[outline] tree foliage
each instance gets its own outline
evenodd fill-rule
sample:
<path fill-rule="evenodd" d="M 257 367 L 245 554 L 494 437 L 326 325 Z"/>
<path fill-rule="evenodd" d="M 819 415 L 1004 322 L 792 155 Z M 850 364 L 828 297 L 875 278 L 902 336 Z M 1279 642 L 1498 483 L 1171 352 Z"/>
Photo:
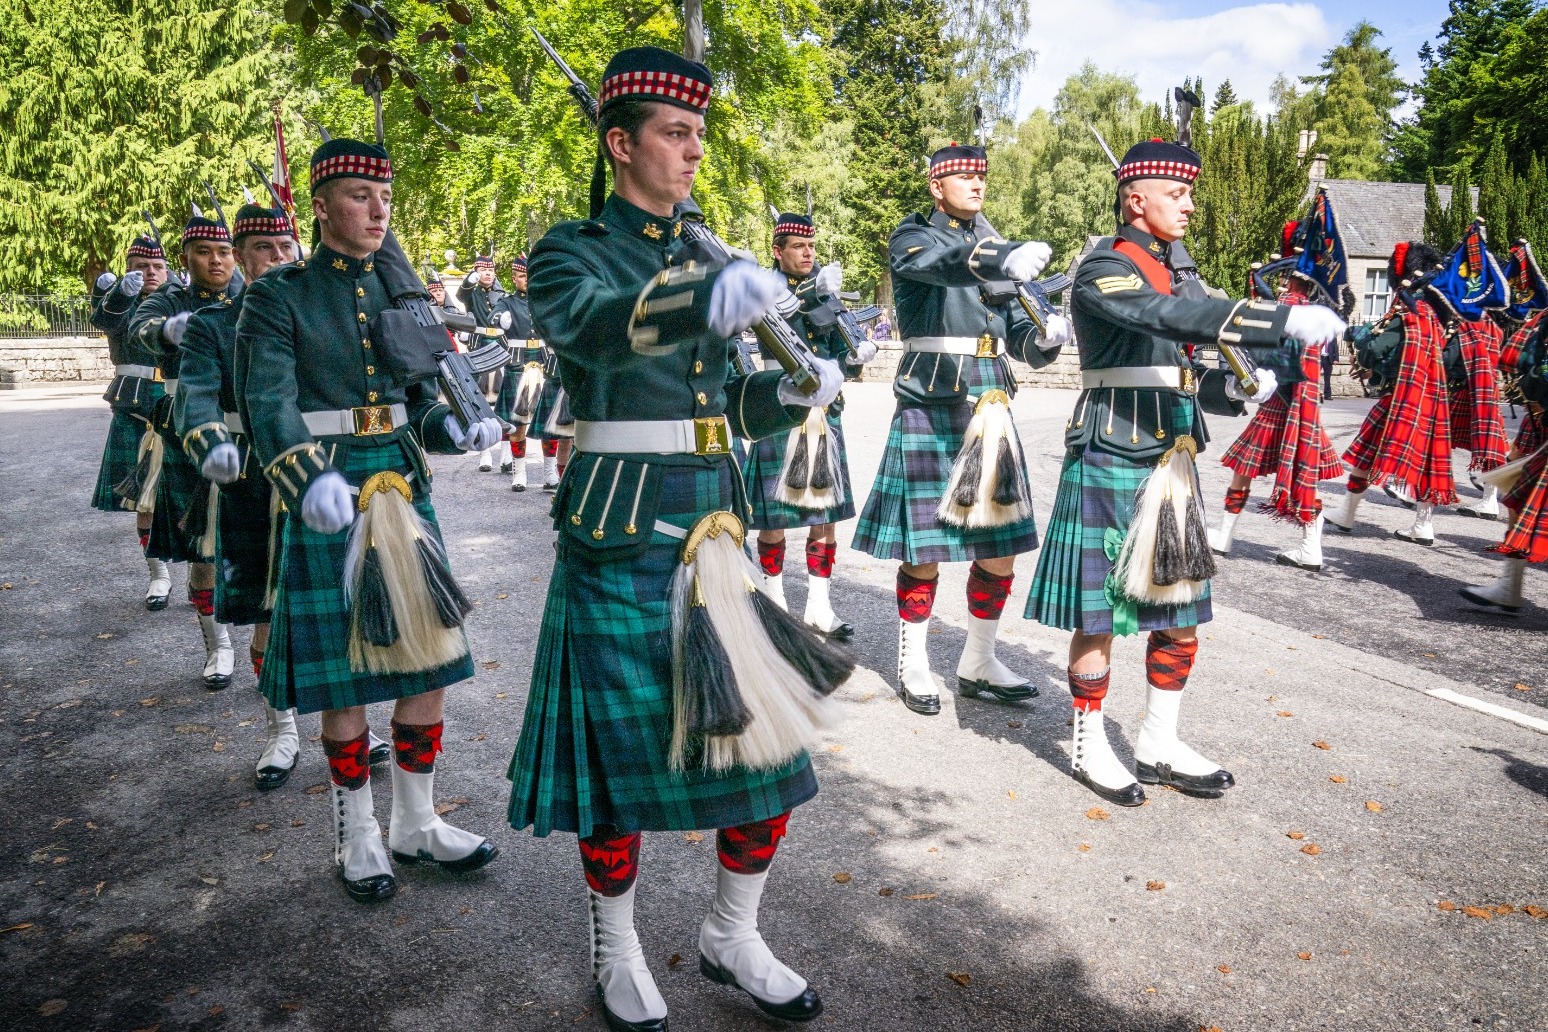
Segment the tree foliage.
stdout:
<path fill-rule="evenodd" d="M 1393 117 L 1406 89 L 1389 50 L 1375 45 L 1382 32 L 1369 22 L 1363 20 L 1350 29 L 1340 44 L 1332 48 L 1321 61 L 1322 74 L 1302 78 L 1302 82 L 1314 87 L 1310 101 L 1314 129 L 1318 132 L 1317 150 L 1328 155 L 1330 176 L 1349 179 L 1376 179 L 1384 177 L 1389 150 L 1396 128 Z"/>

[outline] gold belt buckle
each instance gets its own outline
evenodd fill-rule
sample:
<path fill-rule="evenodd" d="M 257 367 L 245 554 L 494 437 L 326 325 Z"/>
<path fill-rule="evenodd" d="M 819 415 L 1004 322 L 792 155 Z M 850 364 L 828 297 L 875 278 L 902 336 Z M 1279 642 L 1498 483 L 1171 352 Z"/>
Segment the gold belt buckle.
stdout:
<path fill-rule="evenodd" d="M 996 340 L 992 335 L 985 333 L 978 338 L 978 348 L 976 358 L 987 358 L 991 359 L 996 357 Z"/>
<path fill-rule="evenodd" d="M 153 382 L 159 383 L 164 382 L 164 377 L 159 366 L 154 369 L 153 376 Z"/>
<path fill-rule="evenodd" d="M 730 449 L 729 424 L 724 416 L 694 418 L 695 454 L 702 456 L 706 455 L 727 453 Z"/>
<path fill-rule="evenodd" d="M 1197 384 L 1195 378 L 1194 370 L 1190 367 L 1185 367 L 1180 369 L 1180 388 L 1184 393 L 1193 394 L 1197 392 Z"/>
<path fill-rule="evenodd" d="M 368 436 L 390 433 L 395 429 L 392 419 L 391 406 L 387 405 L 356 407 L 351 409 L 355 427 L 354 434 L 358 436 Z"/>

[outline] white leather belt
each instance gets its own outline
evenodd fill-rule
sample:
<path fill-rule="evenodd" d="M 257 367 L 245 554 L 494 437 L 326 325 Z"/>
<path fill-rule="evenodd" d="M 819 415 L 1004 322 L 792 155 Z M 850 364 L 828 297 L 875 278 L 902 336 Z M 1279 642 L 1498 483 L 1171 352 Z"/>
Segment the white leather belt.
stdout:
<path fill-rule="evenodd" d="M 336 436 L 340 435 L 369 436 L 391 432 L 407 422 L 406 405 L 399 403 L 388 405 L 368 406 L 339 410 L 304 412 L 302 417 L 309 433 L 315 436 Z"/>
<path fill-rule="evenodd" d="M 1003 352 L 1003 340 L 999 338 L 991 338 L 987 342 L 981 337 L 926 336 L 905 338 L 903 342 L 906 350 L 911 353 L 931 353 L 960 355 L 982 357 L 995 357 Z"/>
<path fill-rule="evenodd" d="M 157 370 L 155 366 L 131 364 L 119 364 L 114 367 L 114 376 L 122 376 L 135 377 L 152 380 L 157 379 Z"/>
<path fill-rule="evenodd" d="M 1197 379 L 1192 369 L 1178 366 L 1152 366 L 1148 367 L 1122 367 L 1082 370 L 1082 384 L 1084 389 L 1164 389 L 1179 390 L 1191 393 L 1197 389 Z"/>
<path fill-rule="evenodd" d="M 234 412 L 224 412 L 223 417 L 228 431 L 234 434 L 245 433 L 245 427 L 239 414 Z"/>
<path fill-rule="evenodd" d="M 595 454 L 724 454 L 730 452 L 730 432 L 724 415 L 697 419 L 650 421 L 575 421 L 575 447 L 584 452 Z"/>
<path fill-rule="evenodd" d="M 164 385 L 164 390 L 167 395 L 173 395 L 176 391 L 178 383 L 178 378 L 167 378 L 162 381 Z"/>

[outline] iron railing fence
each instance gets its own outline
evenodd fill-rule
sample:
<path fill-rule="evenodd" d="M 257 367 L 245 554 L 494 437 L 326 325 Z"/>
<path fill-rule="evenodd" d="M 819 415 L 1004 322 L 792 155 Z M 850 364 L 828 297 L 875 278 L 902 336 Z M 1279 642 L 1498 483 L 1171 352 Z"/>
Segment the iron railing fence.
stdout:
<path fill-rule="evenodd" d="M 90 299 L 86 297 L 62 297 L 42 295 L 0 294 L 0 338 L 50 338 L 76 336 L 102 336 L 101 331 L 89 324 Z"/>

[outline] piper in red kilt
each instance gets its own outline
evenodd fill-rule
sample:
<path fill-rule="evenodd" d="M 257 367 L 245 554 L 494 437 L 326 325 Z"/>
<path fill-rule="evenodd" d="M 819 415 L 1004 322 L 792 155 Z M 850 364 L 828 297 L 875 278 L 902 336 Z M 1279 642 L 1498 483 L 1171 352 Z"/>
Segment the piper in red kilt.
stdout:
<path fill-rule="evenodd" d="M 1501 394 L 1499 371 L 1504 334 L 1496 322 L 1486 319 L 1460 321 L 1454 339 L 1456 346 L 1447 350 L 1451 411 L 1451 434 L 1454 447 L 1471 451 L 1470 471 L 1486 472 L 1505 464 L 1508 447 L 1500 401 Z M 1499 515 L 1498 489 L 1485 483 L 1483 500 L 1476 505 L 1465 504 L 1458 507 L 1458 514 L 1495 521 Z"/>

